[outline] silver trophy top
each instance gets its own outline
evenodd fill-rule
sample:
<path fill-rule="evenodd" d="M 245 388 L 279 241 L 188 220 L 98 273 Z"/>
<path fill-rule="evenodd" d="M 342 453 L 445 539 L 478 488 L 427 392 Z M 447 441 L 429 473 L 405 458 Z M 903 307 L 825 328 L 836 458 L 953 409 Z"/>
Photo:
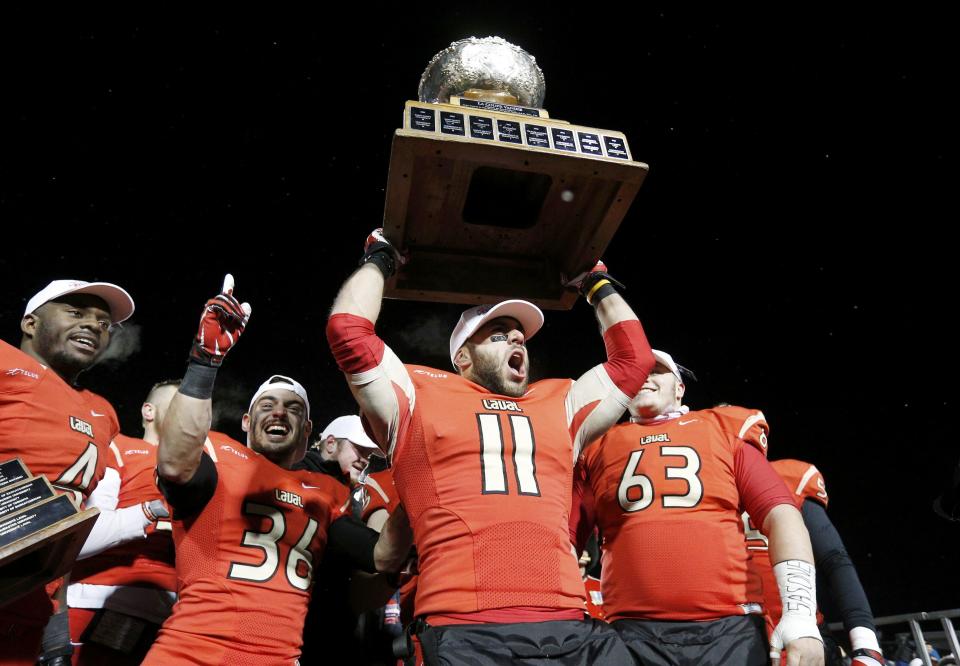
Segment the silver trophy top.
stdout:
<path fill-rule="evenodd" d="M 419 101 L 437 103 L 447 103 L 451 96 L 461 95 L 469 89 L 477 89 L 507 92 L 517 98 L 519 105 L 541 109 L 545 92 L 545 83 L 543 74 L 532 55 L 499 37 L 492 36 L 483 38 L 471 37 L 453 42 L 450 46 L 434 56 L 421 77 L 418 93 Z"/>

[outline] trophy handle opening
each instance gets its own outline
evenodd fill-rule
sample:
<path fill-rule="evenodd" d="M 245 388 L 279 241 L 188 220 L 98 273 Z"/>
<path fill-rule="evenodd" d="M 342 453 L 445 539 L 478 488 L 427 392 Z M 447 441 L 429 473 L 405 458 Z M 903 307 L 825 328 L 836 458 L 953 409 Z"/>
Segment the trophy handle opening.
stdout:
<path fill-rule="evenodd" d="M 463 221 L 468 224 L 493 226 L 512 229 L 529 229 L 536 225 L 545 201 L 554 181 L 550 175 L 488 166 L 482 166 L 475 169 L 471 177 L 462 212 Z"/>

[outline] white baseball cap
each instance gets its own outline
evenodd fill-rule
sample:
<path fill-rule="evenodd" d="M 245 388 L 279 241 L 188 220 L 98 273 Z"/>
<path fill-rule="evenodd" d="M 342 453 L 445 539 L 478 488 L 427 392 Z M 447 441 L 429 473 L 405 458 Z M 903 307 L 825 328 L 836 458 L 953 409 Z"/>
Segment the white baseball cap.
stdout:
<path fill-rule="evenodd" d="M 254 405 L 258 398 L 268 391 L 274 389 L 282 389 L 290 391 L 294 393 L 303 400 L 306 408 L 306 419 L 309 420 L 310 416 L 310 405 L 306 390 L 300 383 L 289 377 L 281 375 L 273 375 L 261 384 L 252 397 L 248 408 L 248 412 L 252 411 Z"/>
<path fill-rule="evenodd" d="M 656 361 L 668 367 L 671 373 L 675 375 L 680 383 L 683 384 L 684 382 L 680 372 L 679 367 L 675 362 L 670 354 L 656 349 L 652 349 L 653 356 L 655 357 Z"/>
<path fill-rule="evenodd" d="M 544 320 L 543 312 L 534 304 L 521 300 L 506 300 L 494 305 L 482 305 L 471 308 L 463 312 L 450 337 L 450 359 L 453 364 L 457 352 L 472 335 L 485 323 L 495 318 L 502 317 L 512 317 L 520 323 L 526 340 L 531 339 L 542 327 Z"/>
<path fill-rule="evenodd" d="M 328 436 L 332 436 L 337 439 L 346 439 L 363 448 L 379 450 L 379 446 L 371 440 L 364 430 L 360 417 L 356 415 L 347 415 L 336 418 L 326 426 L 321 434 L 320 439 L 325 440 Z"/>
<path fill-rule="evenodd" d="M 133 314 L 135 307 L 132 298 L 126 290 L 114 284 L 102 282 L 96 282 L 92 283 L 79 280 L 54 280 L 31 298 L 27 303 L 24 315 L 30 314 L 46 303 L 69 294 L 89 294 L 102 298 L 108 305 L 113 323 L 119 323 L 125 321 Z"/>

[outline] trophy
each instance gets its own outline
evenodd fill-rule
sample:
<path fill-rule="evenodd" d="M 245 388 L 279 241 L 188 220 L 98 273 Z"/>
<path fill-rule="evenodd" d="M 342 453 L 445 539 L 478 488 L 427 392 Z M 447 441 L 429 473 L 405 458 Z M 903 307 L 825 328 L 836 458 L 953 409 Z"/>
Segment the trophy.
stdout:
<path fill-rule="evenodd" d="M 99 513 L 96 508 L 79 511 L 70 496 L 57 494 L 45 476 L 33 476 L 19 458 L 0 463 L 0 607 L 40 586 L 69 572 Z"/>
<path fill-rule="evenodd" d="M 577 291 L 563 285 L 565 279 L 592 267 L 609 244 L 643 182 L 649 166 L 635 161 L 621 132 L 581 126 L 553 118 L 542 108 L 545 86 L 543 75 L 532 55 L 498 37 L 470 38 L 455 42 L 432 58 L 420 81 L 418 101 L 406 101 L 402 128 L 394 132 L 383 223 L 385 237 L 411 258 L 386 284 L 385 295 L 393 298 L 473 304 L 523 297 L 545 308 L 570 309 L 577 298 Z"/>

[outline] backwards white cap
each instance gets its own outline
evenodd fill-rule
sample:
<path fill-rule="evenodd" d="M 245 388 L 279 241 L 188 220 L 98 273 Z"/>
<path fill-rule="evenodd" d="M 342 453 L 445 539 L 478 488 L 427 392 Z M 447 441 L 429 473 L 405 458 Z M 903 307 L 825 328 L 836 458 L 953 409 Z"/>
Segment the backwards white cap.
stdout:
<path fill-rule="evenodd" d="M 339 439 L 347 439 L 360 447 L 379 450 L 379 446 L 371 440 L 364 430 L 360 417 L 356 415 L 347 415 L 336 418 L 325 427 L 320 437 L 322 441 L 329 436 Z"/>
<path fill-rule="evenodd" d="M 132 298 L 126 290 L 114 284 L 102 282 L 96 282 L 92 283 L 79 280 L 54 280 L 30 299 L 27 304 L 24 315 L 30 314 L 46 303 L 69 294 L 90 294 L 102 298 L 108 305 L 113 323 L 119 323 L 125 321 L 133 314 L 135 306 Z"/>
<path fill-rule="evenodd" d="M 284 389 L 293 392 L 303 400 L 306 408 L 306 417 L 309 421 L 310 415 L 310 405 L 306 390 L 300 383 L 289 377 L 281 375 L 273 375 L 261 384 L 252 397 L 248 408 L 248 412 L 252 411 L 254 405 L 258 398 L 266 392 L 273 389 Z"/>
<path fill-rule="evenodd" d="M 653 355 L 657 361 L 668 367 L 672 374 L 674 374 L 680 383 L 683 384 L 684 382 L 680 372 L 679 367 L 675 362 L 670 354 L 656 349 L 651 349 Z"/>
<path fill-rule="evenodd" d="M 450 337 L 450 359 L 453 364 L 457 352 L 463 345 L 483 324 L 497 317 L 512 317 L 519 322 L 523 330 L 525 340 L 529 340 L 540 330 L 544 321 L 544 316 L 541 310 L 533 304 L 522 300 L 506 300 L 494 305 L 482 305 L 471 308 L 463 312 Z"/>

